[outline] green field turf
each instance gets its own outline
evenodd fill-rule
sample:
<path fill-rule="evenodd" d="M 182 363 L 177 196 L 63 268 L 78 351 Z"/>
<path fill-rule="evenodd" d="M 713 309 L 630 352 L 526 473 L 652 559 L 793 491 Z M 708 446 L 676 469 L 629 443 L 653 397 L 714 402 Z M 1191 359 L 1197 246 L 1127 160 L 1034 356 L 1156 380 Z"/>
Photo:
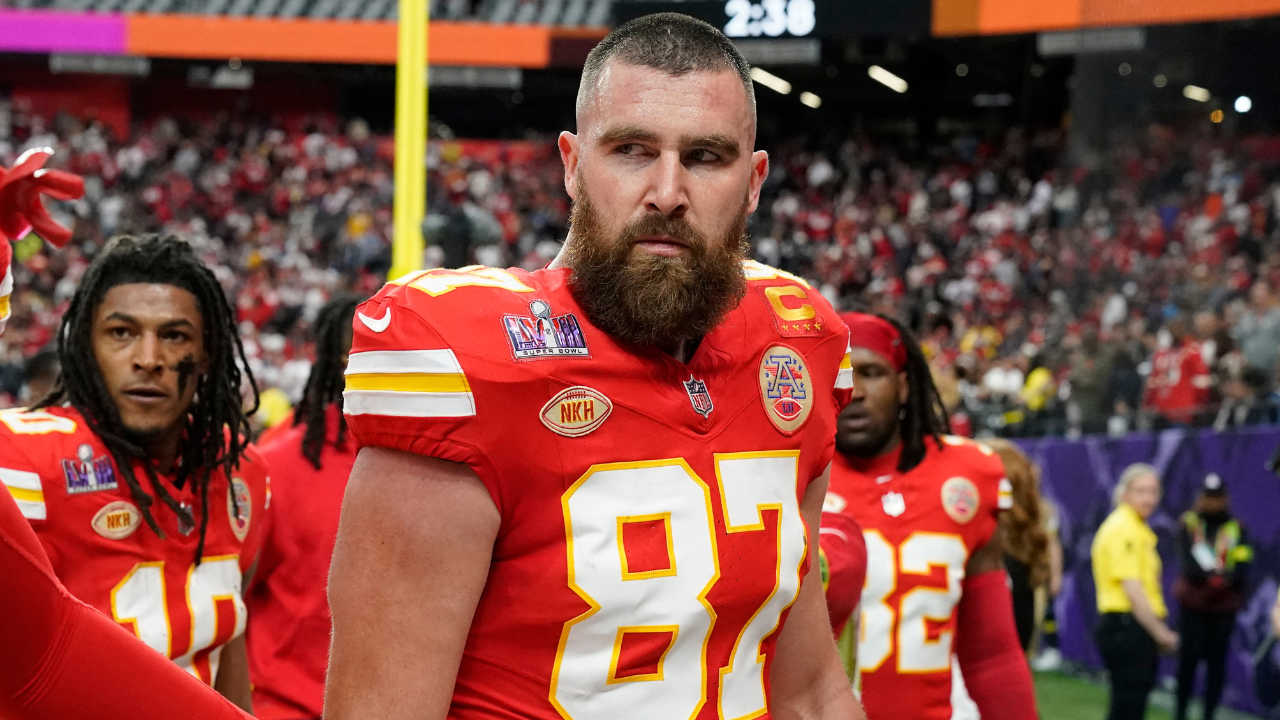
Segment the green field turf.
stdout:
<path fill-rule="evenodd" d="M 1105 687 L 1082 680 L 1056 673 L 1037 673 L 1035 677 L 1036 693 L 1041 720 L 1102 720 L 1106 717 L 1107 693 Z M 1171 716 L 1169 712 L 1150 706 L 1145 720 L 1168 720 Z"/>

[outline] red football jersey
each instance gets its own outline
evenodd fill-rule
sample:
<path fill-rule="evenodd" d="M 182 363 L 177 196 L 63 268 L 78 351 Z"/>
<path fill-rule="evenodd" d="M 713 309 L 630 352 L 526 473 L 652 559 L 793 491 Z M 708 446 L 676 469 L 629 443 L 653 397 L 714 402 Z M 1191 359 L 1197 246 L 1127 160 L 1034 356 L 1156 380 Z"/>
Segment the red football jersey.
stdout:
<path fill-rule="evenodd" d="M 258 567 L 245 600 L 249 611 L 248 650 L 256 716 L 265 720 L 322 716 L 325 679 L 332 626 L 327 596 L 327 582 L 344 492 L 356 454 L 356 443 L 348 438 L 344 447 L 334 447 L 340 416 L 336 406 L 329 406 L 327 439 L 321 450 L 321 469 L 317 470 L 300 452 L 306 425 L 289 428 L 259 450 L 272 475 L 272 508 L 265 526 Z"/>
<path fill-rule="evenodd" d="M 264 464 L 251 449 L 230 483 L 220 470 L 212 476 L 209 494 L 210 513 L 202 563 L 194 564 L 199 534 L 196 528 L 179 528 L 179 518 L 158 499 L 150 508 L 166 537 L 162 538 L 148 527 L 108 452 L 75 409 L 67 407 L 37 411 L 11 410 L 0 412 L 0 478 L 39 537 L 56 575 L 73 595 L 132 631 L 145 642 L 211 686 L 216 676 L 221 646 L 243 633 L 247 616 L 241 597 L 241 579 L 257 552 L 259 527 L 266 505 L 267 479 Z M 176 500 L 193 508 L 198 526 L 199 499 L 189 483 L 175 487 L 170 476 L 158 478 Z M 135 470 L 145 489 L 149 484 L 141 464 Z M 240 505 L 239 517 L 232 513 L 232 488 Z"/>
<path fill-rule="evenodd" d="M 861 677 L 862 699 L 869 720 L 908 718 L 915 720 L 949 720 L 952 716 L 952 644 L 968 556 L 989 542 L 997 530 L 998 511 L 1012 507 L 1011 489 L 998 456 L 984 444 L 948 435 L 941 450 L 930 440 L 924 460 L 907 474 L 897 472 L 897 451 L 864 461 L 835 454 L 828 500 L 861 523 L 866 543 L 867 575 L 861 598 L 857 660 Z"/>
<path fill-rule="evenodd" d="M 810 561 L 800 502 L 809 482 L 823 473 L 833 454 L 838 385 L 848 388 L 847 331 L 822 296 L 793 276 L 747 262 L 748 290 L 743 300 L 701 343 L 687 365 L 654 348 L 621 343 L 590 324 L 567 287 L 568 270 L 508 271 L 486 268 L 422 272 L 395 281 L 359 309 L 347 374 L 345 410 L 359 444 L 400 449 L 470 465 L 488 489 L 502 517 L 489 577 L 475 614 L 454 690 L 450 718 L 586 719 L 767 717 L 769 671 L 777 636 Z"/>

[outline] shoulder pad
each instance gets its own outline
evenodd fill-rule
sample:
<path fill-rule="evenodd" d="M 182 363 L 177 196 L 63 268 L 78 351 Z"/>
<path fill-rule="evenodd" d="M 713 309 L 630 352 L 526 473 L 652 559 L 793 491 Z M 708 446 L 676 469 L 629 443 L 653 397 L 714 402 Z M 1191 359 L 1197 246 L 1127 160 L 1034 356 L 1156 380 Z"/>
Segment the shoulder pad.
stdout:
<path fill-rule="evenodd" d="M 744 274 L 748 282 L 775 280 L 784 280 L 800 284 L 806 288 L 810 287 L 809 283 L 798 276 L 763 264 L 753 260 L 745 260 L 743 264 Z"/>
<path fill-rule="evenodd" d="M 397 285 L 416 289 L 432 297 L 444 295 L 462 287 L 477 287 L 499 289 L 515 293 L 531 293 L 536 290 L 506 270 L 476 265 L 453 270 L 445 269 L 435 269 L 411 273 L 388 282 L 388 286 Z"/>

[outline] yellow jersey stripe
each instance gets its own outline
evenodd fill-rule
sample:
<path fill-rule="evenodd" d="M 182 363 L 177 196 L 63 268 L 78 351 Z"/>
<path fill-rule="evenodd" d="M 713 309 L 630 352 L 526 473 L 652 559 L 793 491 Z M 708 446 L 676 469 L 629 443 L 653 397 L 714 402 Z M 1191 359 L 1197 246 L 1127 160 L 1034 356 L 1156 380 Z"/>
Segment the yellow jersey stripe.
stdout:
<path fill-rule="evenodd" d="M 435 393 L 446 392 L 470 392 L 471 388 L 466 378 L 462 373 L 441 374 L 415 373 L 363 373 L 359 374 L 348 374 L 346 378 L 346 390 L 417 392 Z"/>
<path fill-rule="evenodd" d="M 16 501 L 21 501 L 39 503 L 44 504 L 44 499 L 43 492 L 39 490 L 30 490 L 13 487 L 9 487 L 9 492 Z"/>

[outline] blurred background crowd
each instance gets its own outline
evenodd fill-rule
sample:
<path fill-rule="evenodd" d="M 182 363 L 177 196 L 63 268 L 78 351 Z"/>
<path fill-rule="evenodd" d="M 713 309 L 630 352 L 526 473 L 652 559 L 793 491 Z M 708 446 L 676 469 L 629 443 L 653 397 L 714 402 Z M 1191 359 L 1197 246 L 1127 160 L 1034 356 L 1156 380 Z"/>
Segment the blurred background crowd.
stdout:
<path fill-rule="evenodd" d="M 861 135 L 821 143 L 798 138 L 771 149 L 771 171 L 749 230 L 756 259 L 805 277 L 838 307 L 867 309 L 898 316 L 919 333 L 960 432 L 980 436 L 1072 435 L 1189 425 L 1233 426 L 1276 421 L 1280 325 L 1280 135 L 1223 135 L 1207 124 L 1177 130 L 1159 124 L 1114 139 L 1097 152 L 1069 153 L 1063 132 L 1012 129 L 995 136 L 964 135 L 925 148 L 874 142 Z M 192 241 L 219 275 L 235 305 L 254 372 L 269 392 L 259 421 L 272 425 L 297 401 L 309 370 L 308 328 L 320 306 L 337 289 L 372 294 L 390 266 L 392 147 L 390 136 L 372 134 L 364 120 L 322 115 L 288 125 L 217 118 L 165 117 L 134 125 L 127 138 L 90 119 L 64 114 L 46 118 L 0 99 L 0 165 L 32 147 L 55 147 L 57 163 L 88 178 L 86 198 L 57 208 L 75 228 L 75 241 L 66 253 L 49 253 L 35 237 L 16 248 L 18 281 L 11 329 L 0 343 L 0 390 L 4 404 L 21 403 L 26 359 L 51 343 L 58 319 L 94 251 L 116 232 L 173 232 Z M 566 233 L 569 205 L 553 140 L 455 140 L 443 128 L 428 150 L 427 266 L 542 266 L 554 256 Z"/>

